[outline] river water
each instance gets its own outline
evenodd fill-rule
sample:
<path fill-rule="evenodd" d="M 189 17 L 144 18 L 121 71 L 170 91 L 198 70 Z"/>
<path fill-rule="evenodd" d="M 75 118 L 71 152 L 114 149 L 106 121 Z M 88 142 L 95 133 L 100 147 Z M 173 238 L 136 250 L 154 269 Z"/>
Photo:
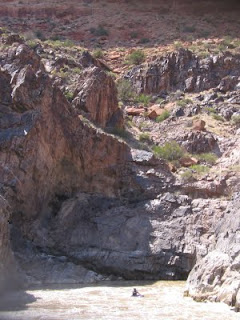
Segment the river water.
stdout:
<path fill-rule="evenodd" d="M 102 319 L 107 320 L 156 320 L 217 320 L 221 319 L 228 320 L 240 319 L 240 314 L 235 312 L 229 307 L 222 303 L 198 303 L 187 297 L 183 297 L 185 282 L 168 282 L 164 281 L 154 282 L 144 282 L 140 281 L 136 282 L 125 281 L 123 282 L 105 282 L 97 285 L 79 286 L 57 286 L 49 288 L 36 288 L 28 290 L 9 293 L 0 300 L 0 320 L 63 320 L 98 320 Z M 135 286 L 144 297 L 140 298 L 131 297 L 131 292 Z"/>

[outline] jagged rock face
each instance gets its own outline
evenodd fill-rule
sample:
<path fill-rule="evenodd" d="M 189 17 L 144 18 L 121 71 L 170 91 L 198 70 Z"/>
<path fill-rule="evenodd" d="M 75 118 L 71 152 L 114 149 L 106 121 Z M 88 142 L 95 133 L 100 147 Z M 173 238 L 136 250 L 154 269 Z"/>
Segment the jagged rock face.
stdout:
<path fill-rule="evenodd" d="M 218 149 L 217 142 L 213 135 L 212 134 L 208 132 L 197 131 L 193 131 L 178 139 L 182 141 L 183 139 L 182 144 L 187 151 L 191 153 L 201 153 L 213 151 L 214 149 L 216 150 Z"/>
<path fill-rule="evenodd" d="M 240 224 L 240 201 L 239 194 L 236 194 L 234 201 L 230 204 L 222 218 L 218 223 L 216 223 L 215 231 L 217 242 L 212 251 L 203 259 L 199 261 L 190 273 L 188 281 L 188 290 L 190 295 L 199 300 L 208 299 L 215 301 L 223 301 L 228 304 L 235 306 L 236 310 L 240 310 L 240 248 L 239 244 Z"/>
<path fill-rule="evenodd" d="M 39 217 L 43 212 L 48 215 L 54 212 L 52 201 L 56 198 L 69 197 L 79 188 L 83 191 L 94 192 L 100 192 L 108 196 L 113 196 L 120 193 L 120 181 L 116 176 L 122 177 L 122 186 L 124 179 L 124 165 L 128 156 L 128 146 L 122 143 L 108 135 L 102 134 L 81 121 L 77 114 L 72 110 L 69 104 L 59 89 L 53 86 L 51 80 L 44 71 L 39 58 L 34 52 L 24 45 L 19 46 L 10 50 L 8 55 L 1 58 L 1 65 L 4 70 L 0 70 L 1 90 L 1 114 L 0 147 L 1 195 L 11 204 L 11 213 L 8 221 L 17 221 L 22 229 L 26 227 L 28 221 Z M 3 230 L 7 230 L 8 219 L 3 218 L 2 225 Z M 4 255 L 6 242 L 2 242 L 0 252 Z M 3 232 L 7 238 L 7 231 Z"/>
<path fill-rule="evenodd" d="M 188 92 L 198 92 L 212 88 L 214 88 L 220 85 L 220 90 L 226 90 L 233 87 L 237 83 L 237 79 L 240 75 L 239 69 L 240 63 L 240 57 L 229 54 L 225 54 L 222 56 L 217 56 L 201 59 L 194 55 L 190 50 L 181 49 L 176 53 L 171 53 L 164 57 L 159 58 L 146 66 L 138 66 L 129 72 L 126 77 L 130 79 L 137 92 L 149 94 L 159 94 L 178 90 L 182 90 Z M 229 76 L 225 81 L 221 81 L 225 76 Z"/>
<path fill-rule="evenodd" d="M 102 127 L 116 127 L 123 128 L 123 115 L 122 111 L 118 108 L 117 91 L 113 78 L 109 75 L 103 70 L 93 65 L 84 70 L 80 76 L 77 88 L 74 95 L 75 97 L 72 103 L 74 107 L 80 110 L 92 121 L 98 125 Z"/>

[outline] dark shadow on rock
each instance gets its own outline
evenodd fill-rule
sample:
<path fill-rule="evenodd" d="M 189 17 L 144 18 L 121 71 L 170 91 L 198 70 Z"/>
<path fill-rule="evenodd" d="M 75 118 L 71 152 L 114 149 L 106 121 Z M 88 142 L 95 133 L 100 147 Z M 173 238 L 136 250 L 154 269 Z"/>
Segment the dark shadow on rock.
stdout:
<path fill-rule="evenodd" d="M 28 309 L 28 305 L 37 301 L 38 298 L 31 294 L 27 293 L 28 292 L 17 290 L 19 291 L 6 291 L 5 294 L 1 295 L 0 298 L 0 312 L 3 311 L 17 311 L 24 310 Z M 1 316 L 0 314 L 0 318 L 1 320 Z"/>

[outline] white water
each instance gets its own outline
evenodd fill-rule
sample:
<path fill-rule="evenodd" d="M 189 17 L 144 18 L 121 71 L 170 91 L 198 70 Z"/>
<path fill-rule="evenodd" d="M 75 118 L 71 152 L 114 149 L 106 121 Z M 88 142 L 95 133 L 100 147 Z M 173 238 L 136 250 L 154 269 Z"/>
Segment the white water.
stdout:
<path fill-rule="evenodd" d="M 44 289 L 45 288 L 10 293 L 1 300 L 0 305 L 0 320 L 80 320 L 98 320 L 102 319 L 109 320 L 141 320 L 139 319 L 150 320 L 217 320 L 221 319 L 228 320 L 240 319 L 240 315 L 231 310 L 227 305 L 220 303 L 198 303 L 189 298 L 183 296 L 185 282 L 166 282 L 164 281 L 152 283 L 146 282 L 131 282 L 106 282 L 98 285 L 70 287 L 59 287 Z M 144 298 L 139 298 L 131 297 L 132 287 L 136 287 L 140 293 L 144 295 Z"/>

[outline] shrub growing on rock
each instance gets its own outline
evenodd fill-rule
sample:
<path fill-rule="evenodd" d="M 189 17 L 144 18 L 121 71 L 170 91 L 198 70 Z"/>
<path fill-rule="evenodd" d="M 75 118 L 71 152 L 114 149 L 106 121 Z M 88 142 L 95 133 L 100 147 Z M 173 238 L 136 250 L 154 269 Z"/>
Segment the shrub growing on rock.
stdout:
<path fill-rule="evenodd" d="M 167 142 L 162 146 L 154 146 L 153 149 L 155 155 L 161 158 L 169 161 L 173 161 L 178 160 L 184 156 L 185 152 L 185 150 L 175 141 L 170 141 L 172 142 Z"/>
<path fill-rule="evenodd" d="M 124 79 L 120 79 L 117 83 L 118 97 L 119 100 L 124 101 L 128 101 L 132 99 L 134 95 L 132 85 L 129 81 Z"/>
<path fill-rule="evenodd" d="M 145 106 L 147 106 L 151 100 L 151 97 L 147 95 L 143 94 L 141 94 L 135 98 L 135 100 L 137 103 L 141 103 Z"/>
<path fill-rule="evenodd" d="M 216 163 L 217 157 L 214 153 L 204 153 L 197 155 L 197 158 L 201 161 L 206 162 L 208 164 L 212 165 Z"/>
<path fill-rule="evenodd" d="M 233 117 L 232 115 L 232 120 L 233 124 L 239 127 L 240 125 L 240 115 L 234 115 Z"/>
<path fill-rule="evenodd" d="M 168 110 L 164 110 L 163 113 L 156 118 L 156 122 L 161 122 L 167 119 L 168 117 L 169 119 L 170 113 Z"/>
<path fill-rule="evenodd" d="M 136 50 L 134 51 L 126 57 L 128 58 L 126 59 L 127 63 L 132 64 L 138 65 L 144 62 L 145 60 L 145 55 L 143 51 L 141 50 Z"/>
<path fill-rule="evenodd" d="M 148 133 L 144 132 L 145 133 L 141 133 L 139 136 L 139 140 L 143 142 L 149 142 L 150 141 L 150 137 Z"/>

